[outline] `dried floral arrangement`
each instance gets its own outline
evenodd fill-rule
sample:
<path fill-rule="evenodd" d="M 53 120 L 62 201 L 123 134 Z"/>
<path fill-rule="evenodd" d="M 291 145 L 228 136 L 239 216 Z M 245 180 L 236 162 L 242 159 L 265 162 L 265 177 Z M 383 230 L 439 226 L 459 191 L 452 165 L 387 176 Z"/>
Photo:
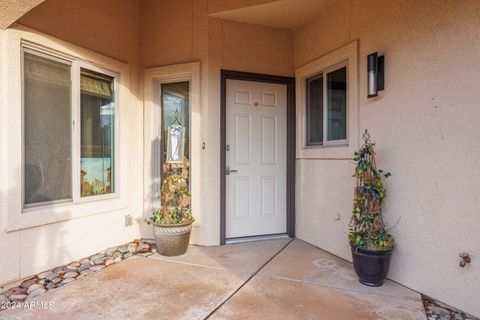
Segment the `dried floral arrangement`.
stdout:
<path fill-rule="evenodd" d="M 355 172 L 353 177 L 356 177 L 357 183 L 354 194 L 352 215 L 349 227 L 349 236 L 350 244 L 354 247 L 372 250 L 385 250 L 393 248 L 394 244 L 394 240 L 387 230 L 382 218 L 382 204 L 386 195 L 386 189 L 383 184 L 382 179 L 390 176 L 390 172 L 385 172 L 381 169 L 377 169 L 375 161 L 375 153 L 374 149 L 375 143 L 371 142 L 369 132 L 365 130 L 363 137 L 365 143 L 358 152 L 355 152 L 353 159 L 356 164 Z"/>
<path fill-rule="evenodd" d="M 161 207 L 159 210 L 155 210 L 150 218 L 144 220 L 148 224 L 182 224 L 192 222 L 193 220 L 190 204 L 191 204 L 191 195 L 188 186 L 190 161 L 185 157 L 183 157 L 183 163 L 179 164 L 175 164 L 165 163 L 163 166 L 163 180 L 161 190 L 159 196 L 161 203 Z"/>

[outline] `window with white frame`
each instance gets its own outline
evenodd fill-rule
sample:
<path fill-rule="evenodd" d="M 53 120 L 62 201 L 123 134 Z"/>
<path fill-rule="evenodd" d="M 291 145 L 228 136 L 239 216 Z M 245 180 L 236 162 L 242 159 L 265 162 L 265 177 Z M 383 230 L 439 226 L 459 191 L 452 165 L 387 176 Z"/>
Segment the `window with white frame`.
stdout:
<path fill-rule="evenodd" d="M 344 64 L 332 67 L 312 77 L 306 79 L 306 99 L 306 146 L 316 146 L 339 145 L 348 144 L 347 129 L 347 66 Z"/>
<path fill-rule="evenodd" d="M 68 202 L 78 202 L 83 198 L 111 194 L 115 192 L 115 133 L 117 129 L 115 125 L 116 114 L 115 101 L 115 75 L 109 72 L 76 60 L 57 56 L 23 47 L 23 113 L 24 187 L 23 191 L 24 203 L 26 207 Z"/>

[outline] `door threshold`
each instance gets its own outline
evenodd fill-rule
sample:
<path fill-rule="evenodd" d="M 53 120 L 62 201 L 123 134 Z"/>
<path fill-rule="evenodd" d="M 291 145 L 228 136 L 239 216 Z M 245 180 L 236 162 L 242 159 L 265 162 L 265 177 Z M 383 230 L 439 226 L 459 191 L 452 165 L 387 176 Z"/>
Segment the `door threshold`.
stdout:
<path fill-rule="evenodd" d="M 282 239 L 289 239 L 290 237 L 286 234 L 270 234 L 270 235 L 250 236 L 244 237 L 230 238 L 226 239 L 225 244 L 232 244 L 250 242 L 267 240 Z"/>

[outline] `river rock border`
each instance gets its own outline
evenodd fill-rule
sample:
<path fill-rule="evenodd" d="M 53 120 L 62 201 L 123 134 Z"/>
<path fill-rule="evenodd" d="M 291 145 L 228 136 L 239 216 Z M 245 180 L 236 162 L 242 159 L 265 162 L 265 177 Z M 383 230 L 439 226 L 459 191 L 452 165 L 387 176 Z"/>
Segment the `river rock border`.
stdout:
<path fill-rule="evenodd" d="M 148 257 L 156 252 L 155 244 L 148 242 L 143 242 L 137 239 L 132 242 L 116 247 L 112 247 L 98 253 L 56 268 L 37 274 L 34 276 L 0 287 L 0 310 L 1 312 L 8 303 L 22 303 L 30 300 L 48 291 L 62 286 L 116 263 L 134 256 L 141 256 Z"/>
<path fill-rule="evenodd" d="M 427 296 L 422 295 L 422 299 L 426 314 L 428 320 L 480 320 L 461 311 L 448 306 Z"/>

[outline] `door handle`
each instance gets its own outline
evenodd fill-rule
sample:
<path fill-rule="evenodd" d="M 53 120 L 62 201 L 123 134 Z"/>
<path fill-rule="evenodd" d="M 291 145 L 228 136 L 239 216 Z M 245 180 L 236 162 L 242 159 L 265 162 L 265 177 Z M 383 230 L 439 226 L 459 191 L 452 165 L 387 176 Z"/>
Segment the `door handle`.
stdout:
<path fill-rule="evenodd" d="M 235 173 L 239 171 L 235 169 L 229 169 L 231 168 L 227 166 L 226 169 L 225 175 L 226 173 L 226 175 L 230 175 L 231 173 Z"/>

